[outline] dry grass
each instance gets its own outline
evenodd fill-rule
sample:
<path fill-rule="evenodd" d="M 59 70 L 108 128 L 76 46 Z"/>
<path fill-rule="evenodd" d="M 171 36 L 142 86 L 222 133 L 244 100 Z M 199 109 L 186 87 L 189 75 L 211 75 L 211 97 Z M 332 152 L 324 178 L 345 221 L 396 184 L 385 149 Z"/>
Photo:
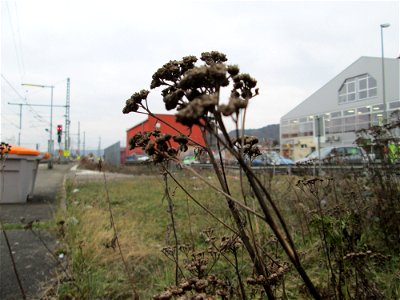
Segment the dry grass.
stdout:
<path fill-rule="evenodd" d="M 129 180 L 107 182 L 109 197 L 123 255 L 127 260 L 134 278 L 137 289 L 142 299 L 147 299 L 174 282 L 174 264 L 160 252 L 162 247 L 175 245 L 167 202 L 164 198 L 164 183 L 161 175 L 145 176 L 141 175 Z M 92 280 L 84 283 L 92 287 L 96 297 L 112 299 L 125 299 L 130 297 L 130 290 L 119 254 L 112 246 L 113 233 L 110 223 L 107 195 L 104 182 L 93 182 L 71 187 L 68 196 L 68 213 L 65 217 L 68 223 L 67 240 L 72 253 L 71 258 L 80 264 L 84 261 L 88 268 L 78 276 L 85 277 L 88 273 L 92 274 Z M 271 192 L 276 203 L 285 216 L 290 230 L 297 245 L 302 260 L 311 277 L 318 286 L 324 286 L 329 279 L 318 233 L 310 225 L 315 204 L 311 198 L 301 193 L 296 184 L 301 177 L 263 174 L 259 176 L 264 184 Z M 211 226 L 221 236 L 226 232 L 225 228 L 190 199 L 172 180 L 168 180 L 169 189 L 174 205 L 175 224 L 180 244 L 189 243 L 200 249 L 206 247 L 200 233 Z M 178 179 L 199 202 L 233 228 L 224 197 L 184 169 L 174 174 Z M 280 260 L 285 260 L 285 256 L 278 248 L 269 228 L 256 217 L 252 217 L 251 222 L 259 243 L 269 254 Z M 239 173 L 234 171 L 227 174 L 232 193 L 240 200 L 244 194 L 248 206 L 257 210 L 257 205 L 245 181 L 242 195 Z M 300 293 L 302 284 L 296 273 L 292 272 L 286 276 L 286 294 L 289 299 L 299 299 L 306 296 Z M 215 174 L 203 170 L 202 175 L 212 182 L 216 181 Z M 241 257 L 244 274 L 249 261 L 245 254 Z M 327 199 L 329 205 L 335 206 L 335 200 L 332 195 Z M 227 265 L 216 265 L 223 272 L 227 272 Z M 342 184 L 339 188 L 346 192 L 350 186 Z M 80 190 L 75 193 L 70 192 L 76 188 Z M 383 280 L 385 274 L 380 274 L 379 278 Z M 74 218 L 79 222 L 74 225 Z"/>

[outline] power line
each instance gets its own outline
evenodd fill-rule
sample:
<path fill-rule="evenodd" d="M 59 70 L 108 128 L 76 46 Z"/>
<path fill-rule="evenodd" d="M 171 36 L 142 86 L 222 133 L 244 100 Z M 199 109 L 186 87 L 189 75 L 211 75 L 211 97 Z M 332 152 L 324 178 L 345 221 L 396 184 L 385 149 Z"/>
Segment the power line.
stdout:
<path fill-rule="evenodd" d="M 15 127 L 19 129 L 19 125 L 16 124 L 11 120 L 7 117 L 6 116 L 2 116 L 2 120 L 3 118 L 8 122 L 3 122 L 1 123 L 13 125 Z"/>
<path fill-rule="evenodd" d="M 2 96 L 5 96 L 9 98 L 15 98 L 14 92 L 13 94 L 10 90 L 6 89 L 3 88 L 1 91 L 2 92 Z"/>
<path fill-rule="evenodd" d="M 16 18 L 17 28 L 17 32 L 19 43 L 21 59 L 21 61 L 23 73 L 22 75 L 25 75 L 25 68 L 23 52 L 21 35 L 20 32 L 19 20 L 17 6 L 16 2 L 14 2 Z M 22 81 L 22 78 L 21 79 Z"/>
<path fill-rule="evenodd" d="M 10 8 L 9 7 L 8 2 L 6 2 L 7 11 L 9 16 L 9 20 L 11 29 L 12 36 L 14 48 L 19 71 L 22 80 L 22 66 L 20 56 L 17 45 L 16 41 L 15 36 L 14 28 L 11 16 Z"/>
<path fill-rule="evenodd" d="M 27 101 L 26 97 L 23 97 L 5 77 L 2 73 L 1 75 L 2 77 L 13 91 L 17 94 L 19 98 L 23 100 L 29 107 L 30 112 L 35 115 L 37 119 L 42 119 L 44 122 L 45 120 L 37 111 L 33 109 L 31 104 Z"/>
<path fill-rule="evenodd" d="M 2 73 L 1 76 L 11 88 L 22 100 L 26 101 L 26 100 L 13 86 L 5 77 Z"/>

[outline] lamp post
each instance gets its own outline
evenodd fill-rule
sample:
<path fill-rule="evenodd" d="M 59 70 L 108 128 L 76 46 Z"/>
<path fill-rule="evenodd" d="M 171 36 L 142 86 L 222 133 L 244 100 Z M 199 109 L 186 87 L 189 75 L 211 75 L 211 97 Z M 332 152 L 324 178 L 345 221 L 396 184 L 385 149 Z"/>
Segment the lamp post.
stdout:
<path fill-rule="evenodd" d="M 384 61 L 384 53 L 383 34 L 383 30 L 384 28 L 388 28 L 390 25 L 389 23 L 385 23 L 380 25 L 381 33 L 381 46 L 382 72 L 382 94 L 383 98 L 384 114 L 383 119 L 384 117 L 384 123 L 387 122 L 388 122 L 387 109 L 386 104 L 385 85 L 385 80 Z"/>
<path fill-rule="evenodd" d="M 28 86 L 44 88 L 50 88 L 51 90 L 51 94 L 50 113 L 50 122 L 49 133 L 48 150 L 50 157 L 48 161 L 48 169 L 52 169 L 53 167 L 53 144 L 52 135 L 53 123 L 52 125 L 53 119 L 52 121 L 53 115 L 53 92 L 54 86 L 45 85 L 33 84 L 22 83 L 22 86 Z"/>

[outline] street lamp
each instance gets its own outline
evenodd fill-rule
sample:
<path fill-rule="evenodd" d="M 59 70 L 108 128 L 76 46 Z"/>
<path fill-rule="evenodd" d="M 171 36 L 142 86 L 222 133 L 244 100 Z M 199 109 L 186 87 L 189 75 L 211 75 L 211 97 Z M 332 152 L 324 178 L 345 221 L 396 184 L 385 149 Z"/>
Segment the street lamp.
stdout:
<path fill-rule="evenodd" d="M 53 167 L 53 148 L 52 131 L 53 127 L 52 123 L 53 113 L 53 92 L 54 86 L 45 85 L 33 84 L 22 83 L 21 85 L 24 86 L 28 86 L 44 88 L 50 88 L 51 90 L 51 95 L 50 114 L 50 124 L 49 133 L 48 150 L 50 157 L 48 161 L 48 169 L 52 169 Z"/>
<path fill-rule="evenodd" d="M 390 25 L 389 23 L 385 23 L 380 25 L 381 33 L 381 50 L 382 56 L 381 54 L 382 64 L 382 94 L 383 98 L 384 114 L 383 119 L 384 117 L 384 122 L 388 122 L 387 109 L 386 104 L 385 85 L 385 80 L 384 61 L 384 54 L 383 35 L 383 30 L 384 28 L 388 28 Z"/>

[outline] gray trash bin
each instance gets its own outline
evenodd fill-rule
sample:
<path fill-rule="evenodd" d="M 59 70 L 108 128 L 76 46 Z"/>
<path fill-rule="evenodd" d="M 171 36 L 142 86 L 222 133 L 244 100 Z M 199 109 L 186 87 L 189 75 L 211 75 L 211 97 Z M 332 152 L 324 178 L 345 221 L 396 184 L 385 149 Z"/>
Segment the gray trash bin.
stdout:
<path fill-rule="evenodd" d="M 40 160 L 44 155 L 39 152 L 39 151 L 17 146 L 12 146 L 10 151 L 0 163 L 0 203 L 25 203 L 28 198 L 32 196 L 37 173 Z"/>

